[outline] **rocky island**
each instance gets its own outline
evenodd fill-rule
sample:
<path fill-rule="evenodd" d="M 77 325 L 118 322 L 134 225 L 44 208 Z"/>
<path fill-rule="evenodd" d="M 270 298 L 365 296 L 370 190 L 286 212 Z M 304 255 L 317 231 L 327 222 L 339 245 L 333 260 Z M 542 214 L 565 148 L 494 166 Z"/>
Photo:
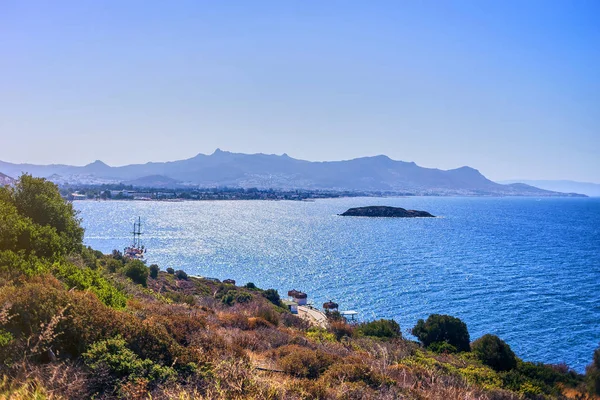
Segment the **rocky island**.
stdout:
<path fill-rule="evenodd" d="M 405 218 L 428 217 L 435 217 L 435 216 L 426 211 L 408 210 L 399 207 L 381 206 L 369 206 L 363 207 L 351 208 L 339 215 L 344 216 L 378 217 Z"/>

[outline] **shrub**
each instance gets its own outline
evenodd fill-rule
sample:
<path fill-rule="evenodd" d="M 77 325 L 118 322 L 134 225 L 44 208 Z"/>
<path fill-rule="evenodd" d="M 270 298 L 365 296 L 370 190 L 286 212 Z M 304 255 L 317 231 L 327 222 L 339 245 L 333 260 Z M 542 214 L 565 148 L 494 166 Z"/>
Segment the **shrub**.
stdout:
<path fill-rule="evenodd" d="M 588 387 L 590 394 L 596 395 L 600 395 L 600 346 L 594 351 L 592 363 L 586 368 L 586 379 Z"/>
<path fill-rule="evenodd" d="M 11 333 L 6 331 L 2 329 L 0 329 L 0 347 L 3 347 L 9 344 L 14 338 L 14 337 Z"/>
<path fill-rule="evenodd" d="M 27 255 L 22 251 L 16 253 L 12 251 L 0 251 L 0 272 L 7 278 L 12 277 L 13 279 L 19 276 L 24 275 L 31 277 L 32 276 L 49 272 L 51 268 L 50 263 L 46 260 L 40 259 L 33 255 Z"/>
<path fill-rule="evenodd" d="M 149 359 L 141 359 L 132 351 L 127 347 L 124 339 L 118 337 L 97 342 L 91 345 L 88 351 L 83 354 L 84 361 L 93 371 L 97 370 L 106 369 L 113 375 L 118 378 L 126 378 L 130 380 L 134 380 L 140 378 L 145 378 L 151 383 L 157 383 L 165 381 L 175 377 L 177 372 L 170 367 L 166 367 L 155 363 Z"/>
<path fill-rule="evenodd" d="M 517 363 L 516 357 L 509 345 L 496 336 L 491 334 L 486 334 L 472 343 L 472 350 L 482 362 L 497 371 L 507 371 L 516 367 Z"/>
<path fill-rule="evenodd" d="M 130 261 L 125 265 L 123 270 L 124 274 L 134 282 L 140 284 L 145 287 L 147 286 L 147 280 L 149 273 L 147 268 L 142 261 L 136 260 L 132 260 L 134 261 Z"/>
<path fill-rule="evenodd" d="M 186 272 L 182 270 L 179 270 L 175 272 L 175 274 L 176 278 L 180 280 L 188 280 L 188 276 Z"/>
<path fill-rule="evenodd" d="M 312 340 L 319 343 L 329 342 L 333 342 L 336 340 L 336 336 L 332 333 L 322 328 L 318 327 L 312 327 L 307 330 L 306 336 Z"/>
<path fill-rule="evenodd" d="M 428 347 L 429 350 L 436 353 L 444 354 L 457 353 L 457 351 L 456 347 L 446 342 L 433 342 L 435 343 L 431 343 Z"/>
<path fill-rule="evenodd" d="M 524 362 L 517 359 L 517 364 L 515 368 L 502 374 L 503 386 L 507 389 L 523 393 L 528 395 L 539 394 L 534 392 L 541 392 L 552 395 L 559 395 L 561 391 L 557 384 L 567 385 L 573 387 L 577 386 L 581 381 L 581 377 L 572 371 L 563 372 L 551 365 L 547 365 L 542 363 Z"/>
<path fill-rule="evenodd" d="M 330 327 L 331 331 L 335 336 L 337 340 L 341 340 L 344 337 L 352 337 L 353 333 L 353 327 L 347 323 L 343 321 L 334 321 L 330 323 Z"/>
<path fill-rule="evenodd" d="M 235 301 L 238 303 L 245 303 L 249 302 L 252 298 L 252 297 L 253 296 L 248 293 L 242 292 L 238 292 L 235 297 Z"/>
<path fill-rule="evenodd" d="M 279 319 L 279 313 L 278 313 L 272 309 L 274 308 L 263 305 L 258 308 L 255 313 L 255 316 L 263 319 L 267 321 L 276 326 L 279 325 L 280 320 Z"/>
<path fill-rule="evenodd" d="M 167 273 L 173 275 L 175 272 L 176 271 L 172 268 L 170 267 L 169 266 L 166 270 Z"/>
<path fill-rule="evenodd" d="M 118 330 L 127 325 L 127 319 L 120 317 L 127 317 L 133 321 L 138 322 L 125 313 L 114 310 L 101 303 L 95 295 L 87 292 L 65 290 L 63 284 L 51 276 L 47 275 L 18 287 L 12 286 L 5 286 L 0 289 L 0 304 L 11 304 L 9 311 L 12 318 L 5 324 L 4 329 L 12 333 L 16 340 L 14 344 L 24 343 L 31 337 L 39 337 L 46 336 L 48 345 L 61 357 L 77 357 L 92 343 L 104 337 L 113 335 Z M 56 322 L 51 333 L 49 329 L 52 320 Z"/>
<path fill-rule="evenodd" d="M 336 361 L 335 357 L 322 351 L 291 345 L 278 349 L 279 353 L 283 355 L 279 360 L 279 364 L 282 369 L 289 374 L 299 377 L 315 379 L 321 374 L 331 365 Z"/>
<path fill-rule="evenodd" d="M 326 318 L 327 316 L 328 321 L 332 322 L 337 321 L 341 321 L 345 320 L 345 319 L 338 310 L 331 311 L 329 310 L 325 310 Z"/>
<path fill-rule="evenodd" d="M 383 338 L 399 338 L 402 336 L 400 326 L 396 321 L 392 320 L 381 319 L 379 320 L 373 321 L 360 324 L 355 331 L 360 335 Z"/>
<path fill-rule="evenodd" d="M 106 270 L 112 273 L 116 272 L 123 267 L 123 263 L 120 260 L 112 258 L 107 258 L 103 263 Z"/>
<path fill-rule="evenodd" d="M 350 362 L 337 363 L 333 365 L 324 373 L 323 378 L 325 381 L 337 384 L 345 382 L 363 382 L 369 386 L 376 388 L 387 382 L 386 378 L 382 375 L 374 371 L 366 365 L 358 361 Z"/>
<path fill-rule="evenodd" d="M 69 263 L 58 263 L 53 266 L 53 271 L 56 277 L 60 279 L 66 284 L 69 289 L 74 288 L 81 290 L 89 290 L 94 293 L 105 304 L 111 307 L 118 308 L 123 308 L 126 304 L 127 297 L 104 278 L 98 270 L 94 270 L 87 268 L 81 268 Z"/>
<path fill-rule="evenodd" d="M 592 364 L 588 365 L 585 372 L 585 376 L 590 394 L 596 395 L 600 395 L 600 346 L 594 351 L 594 355 L 592 359 Z"/>
<path fill-rule="evenodd" d="M 424 346 L 429 347 L 432 343 L 441 342 L 446 342 L 453 346 L 459 351 L 470 351 L 470 339 L 466 324 L 459 319 L 448 315 L 433 314 L 428 317 L 427 321 L 420 319 L 411 332 Z"/>
<path fill-rule="evenodd" d="M 257 289 L 256 285 L 254 283 L 250 282 L 249 282 L 244 286 L 248 289 Z"/>
<path fill-rule="evenodd" d="M 273 289 L 266 289 L 263 294 L 267 300 L 268 300 L 272 303 L 278 306 L 281 306 L 281 300 L 277 290 Z"/>
<path fill-rule="evenodd" d="M 151 278 L 156 279 L 158 276 L 159 270 L 160 270 L 158 265 L 156 264 L 151 264 L 149 268 L 149 274 Z"/>
<path fill-rule="evenodd" d="M 122 261 L 123 259 L 123 253 L 120 251 L 116 249 L 114 249 L 111 254 L 112 258 L 118 261 Z"/>

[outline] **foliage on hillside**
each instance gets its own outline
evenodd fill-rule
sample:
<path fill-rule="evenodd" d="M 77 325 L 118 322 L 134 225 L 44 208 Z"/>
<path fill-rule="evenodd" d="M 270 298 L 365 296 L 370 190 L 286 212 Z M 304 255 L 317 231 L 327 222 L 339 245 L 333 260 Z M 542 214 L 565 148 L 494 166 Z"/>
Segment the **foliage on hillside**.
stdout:
<path fill-rule="evenodd" d="M 351 325 L 335 317 L 326 329 L 315 327 L 286 311 L 276 290 L 260 290 L 252 282 L 242 287 L 193 277 L 172 269 L 162 272 L 158 266 L 125 261 L 118 250 L 107 256 L 82 245 L 82 230 L 73 207 L 62 201 L 54 184 L 24 175 L 14 188 L 0 188 L 0 399 L 72 399 L 87 398 L 168 399 L 341 399 L 449 398 L 479 399 L 558 398 L 598 391 L 599 349 L 585 378 L 564 367 L 524 362 L 516 358 L 506 343 L 491 335 L 473 343 L 474 352 L 468 351 L 468 331 L 462 321 L 441 315 L 419 323 L 415 331 L 426 346 L 402 338 L 400 327 L 393 319 Z"/>

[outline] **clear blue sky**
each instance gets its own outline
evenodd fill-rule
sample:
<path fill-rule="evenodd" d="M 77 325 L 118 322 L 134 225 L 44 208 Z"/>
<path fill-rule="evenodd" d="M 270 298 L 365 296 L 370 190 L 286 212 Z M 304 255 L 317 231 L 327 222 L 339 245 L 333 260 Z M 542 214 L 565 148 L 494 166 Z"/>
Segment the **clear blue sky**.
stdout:
<path fill-rule="evenodd" d="M 380 154 L 426 166 L 447 169 L 469 164 L 491 178 L 569 179 L 600 182 L 600 0 L 407 1 L 148 1 L 49 1 L 1 0 L 0 5 L 0 160 L 15 162 L 86 164 L 99 158 L 111 165 L 182 159 L 219 148 L 232 151 L 274 153 L 312 160 L 333 160 Z"/>

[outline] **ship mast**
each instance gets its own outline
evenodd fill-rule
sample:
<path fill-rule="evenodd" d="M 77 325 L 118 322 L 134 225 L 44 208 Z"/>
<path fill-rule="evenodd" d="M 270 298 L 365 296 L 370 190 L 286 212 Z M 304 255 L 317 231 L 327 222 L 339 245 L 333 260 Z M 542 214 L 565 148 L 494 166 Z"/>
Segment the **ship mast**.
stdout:
<path fill-rule="evenodd" d="M 141 246 L 141 217 L 138 217 L 138 223 L 134 222 L 133 231 L 133 247 L 136 248 L 140 248 Z"/>

